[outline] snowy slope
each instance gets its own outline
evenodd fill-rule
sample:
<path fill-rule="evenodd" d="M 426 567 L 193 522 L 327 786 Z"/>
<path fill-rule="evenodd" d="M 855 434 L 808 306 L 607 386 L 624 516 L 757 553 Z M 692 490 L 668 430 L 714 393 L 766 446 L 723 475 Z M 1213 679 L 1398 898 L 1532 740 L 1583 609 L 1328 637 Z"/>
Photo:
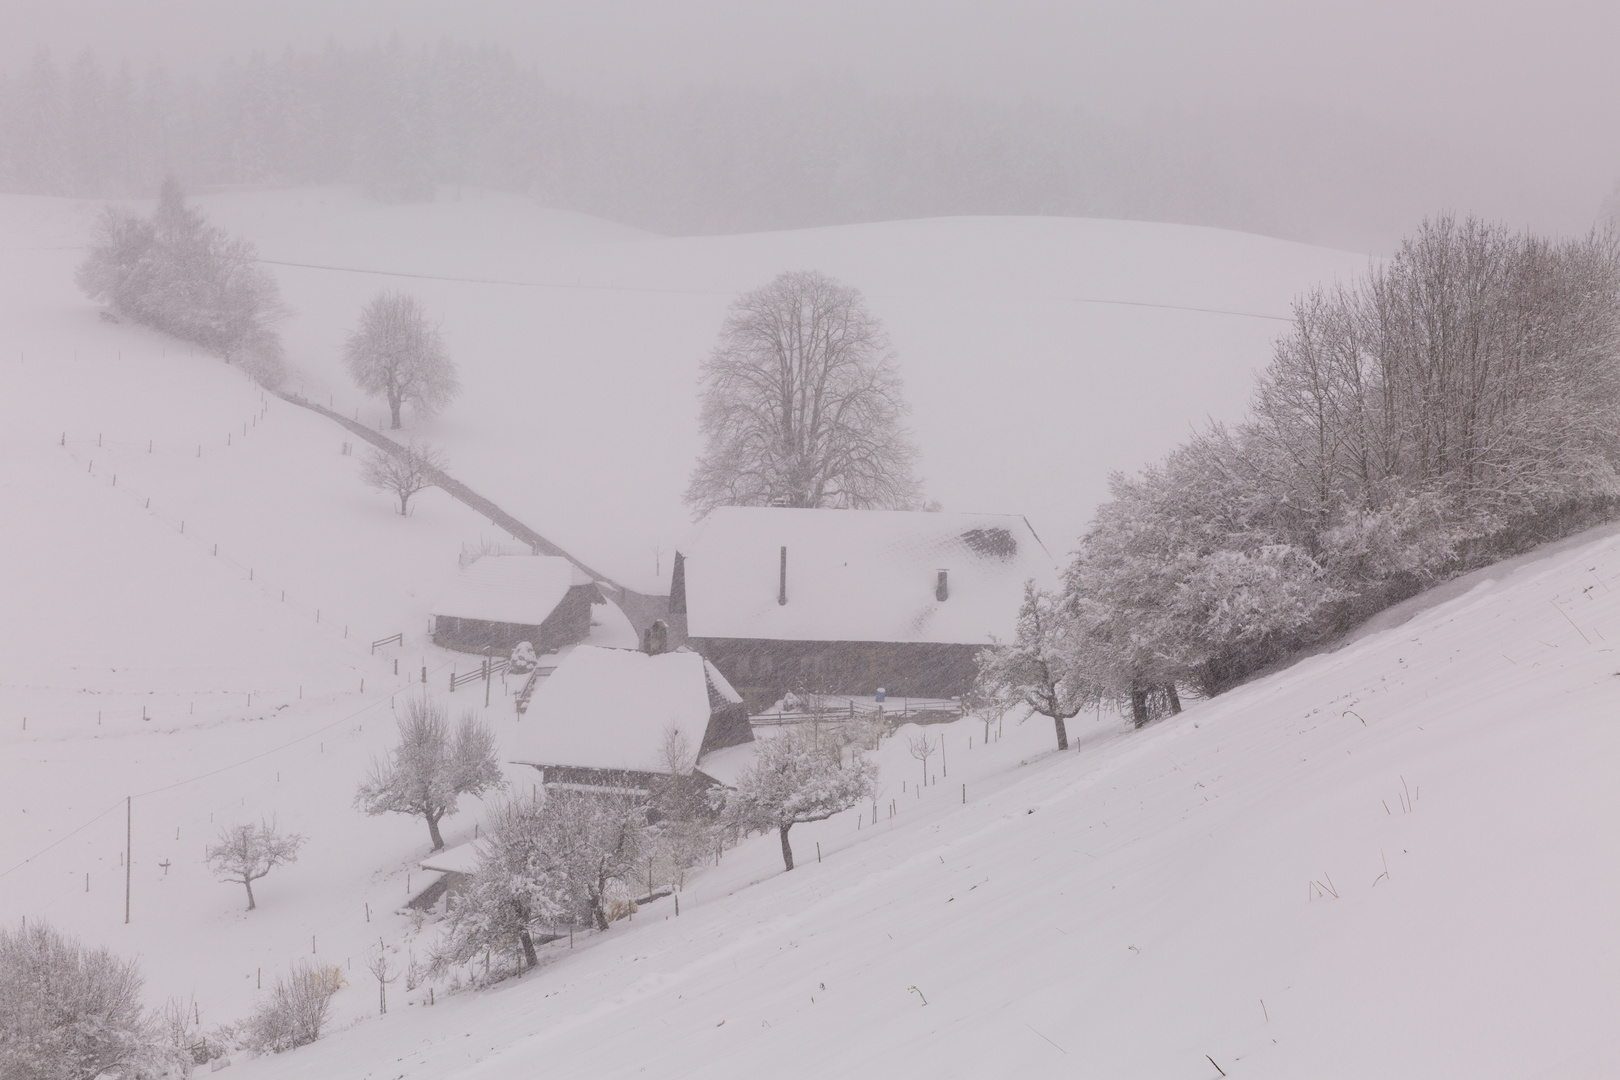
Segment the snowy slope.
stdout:
<path fill-rule="evenodd" d="M 917 766 L 889 744 L 884 781 L 902 813 L 856 831 L 855 812 L 793 831 L 801 868 L 783 875 L 770 836 L 752 840 L 709 874 L 758 883 L 726 893 L 707 877 L 687 895 L 678 920 L 664 901 L 580 950 L 550 945 L 543 970 L 493 991 L 402 1008 L 289 1055 L 244 1063 L 240 1077 L 629 1077 L 653 1069 L 665 1077 L 836 1076 L 1214 1076 L 1275 1077 L 1604 1077 L 1620 1071 L 1612 1022 L 1620 1002 L 1620 927 L 1612 918 L 1620 795 L 1609 775 L 1620 745 L 1612 719 L 1620 622 L 1620 531 L 1608 527 L 1553 555 L 1530 559 L 1411 619 L 1133 734 L 1111 722 L 1081 725 L 1079 753 L 1030 753 L 1051 738 L 1038 719 L 988 747 L 964 748 L 979 726 L 962 721 L 948 731 L 949 773 L 919 799 L 897 788 Z M 1029 760 L 1006 756 L 1014 739 Z"/>
<path fill-rule="evenodd" d="M 475 665 L 425 643 L 432 596 L 455 577 L 463 543 L 508 539 L 483 518 L 437 491 L 422 492 L 409 519 L 394 514 L 391 498 L 363 487 L 336 424 L 264 394 L 233 369 L 139 328 L 103 323 L 71 287 L 81 209 L 60 200 L 3 199 L 0 207 L 0 590 L 0 919 L 46 914 L 65 929 L 142 957 L 154 999 L 193 991 L 217 1020 L 242 1014 L 253 1001 L 256 966 L 276 968 L 315 938 L 323 953 L 341 959 L 372 941 L 406 893 L 408 869 L 426 849 L 426 833 L 411 822 L 362 819 L 349 806 L 355 783 L 392 738 L 392 694 L 428 666 L 439 691 L 454 665 Z M 312 838 L 298 865 L 259 884 L 260 911 L 245 925 L 241 890 L 214 883 L 202 863 L 203 848 L 221 826 L 264 817 Z M 124 796 L 133 794 L 132 922 L 124 926 Z M 490 716 L 512 724 L 511 701 L 495 686 Z M 398 633 L 405 642 L 371 653 L 370 641 Z M 476 686 L 456 699 L 483 708 Z M 363 920 L 367 903 L 380 913 L 377 924 Z"/>
<path fill-rule="evenodd" d="M 695 425 L 698 370 L 734 297 L 785 270 L 816 268 L 860 287 L 890 330 L 911 405 L 927 490 L 949 510 L 1025 514 L 1056 556 L 1070 550 L 1114 469 L 1131 469 L 1163 453 L 1208 416 L 1236 418 L 1297 292 L 1361 269 L 1364 256 L 1213 229 L 1102 220 L 992 218 L 927 220 L 724 237 L 659 238 L 488 193 L 445 189 L 435 205 L 378 207 L 343 189 L 206 193 L 197 202 L 213 219 L 256 240 L 295 312 L 283 328 L 297 374 L 292 385 L 374 423 L 382 409 L 358 396 L 340 366 L 341 344 L 361 305 L 382 288 L 411 290 L 438 316 L 465 385 L 461 398 L 420 432 L 447 447 L 456 475 L 588 562 L 638 588 L 655 589 L 691 520 L 680 499 L 699 445 Z"/>
<path fill-rule="evenodd" d="M 652 1066 L 671 1075 L 1216 1075 L 1204 1054 L 1241 1076 L 1608 1076 L 1620 1071 L 1608 1024 L 1620 1002 L 1620 933 L 1613 924 L 1615 814 L 1610 637 L 1620 637 L 1620 554 L 1607 536 L 1525 564 L 1415 617 L 1141 733 L 1079 722 L 1079 754 L 1052 755 L 1042 721 L 1013 725 L 987 748 L 974 722 L 948 731 L 949 774 L 918 797 L 903 737 L 883 749 L 884 784 L 901 813 L 857 830 L 853 813 L 793 831 L 800 869 L 784 876 L 772 837 L 746 843 L 690 882 L 678 923 L 666 901 L 572 950 L 550 946 L 545 970 L 487 993 L 440 996 L 428 1010 L 399 983 L 386 1019 L 356 964 L 328 1041 L 281 1058 L 236 1064 L 245 1076 L 614 1076 Z M 44 913 L 68 930 L 141 959 L 152 1000 L 196 991 L 207 1023 L 244 1015 L 258 980 L 306 956 L 345 968 L 381 938 L 407 956 L 427 944 L 398 905 L 422 884 L 425 827 L 353 812 L 353 784 L 392 738 L 392 708 L 425 662 L 437 694 L 457 659 L 423 643 L 424 616 L 464 542 L 505 537 L 438 491 L 406 521 L 357 481 L 335 424 L 264 396 L 232 370 L 137 328 L 101 323 L 70 283 L 90 205 L 0 198 L 0 595 L 0 920 Z M 554 538 L 649 578 L 683 527 L 695 372 L 732 295 L 791 265 L 813 265 L 865 287 L 901 350 L 932 490 L 954 509 L 1026 512 L 1056 554 L 1089 512 L 1106 470 L 1161 453 L 1204 410 L 1233 415 L 1280 322 L 1078 298 L 1281 313 L 1289 294 L 1360 259 L 1236 234 L 1116 222 L 942 221 L 673 242 L 503 202 L 495 216 L 456 205 L 303 212 L 305 192 L 209 196 L 209 213 L 251 233 L 279 260 L 530 282 L 504 286 L 277 267 L 296 314 L 285 327 L 297 367 L 345 408 L 336 352 L 351 313 L 380 284 L 408 281 L 442 312 L 469 389 L 426 433 L 449 445 L 454 472 Z M 256 913 L 201 865 L 202 847 L 220 824 L 263 817 L 311 837 L 302 859 L 259 883 Z M 133 919 L 123 924 L 123 795 L 133 794 Z M 518 724 L 498 684 L 485 714 L 507 746 Z M 449 844 L 472 838 L 477 803 L 446 824 Z M 370 655 L 369 640 L 402 630 L 406 646 Z M 447 701 L 485 712 L 476 685 Z"/>

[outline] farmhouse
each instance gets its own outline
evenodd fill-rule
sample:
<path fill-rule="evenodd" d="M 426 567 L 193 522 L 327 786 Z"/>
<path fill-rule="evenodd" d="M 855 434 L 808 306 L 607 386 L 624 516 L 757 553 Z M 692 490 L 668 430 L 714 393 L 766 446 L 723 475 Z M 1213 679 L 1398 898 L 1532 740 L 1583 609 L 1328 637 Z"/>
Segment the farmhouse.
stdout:
<path fill-rule="evenodd" d="M 672 775 L 671 742 L 679 740 L 701 783 L 729 783 L 738 758 L 748 753 L 744 747 L 754 739 L 742 699 L 713 665 L 689 650 L 657 654 L 584 645 L 575 648 L 543 683 L 511 740 L 511 761 L 537 768 L 547 789 L 566 788 L 649 795 Z"/>
<path fill-rule="evenodd" d="M 538 653 L 552 652 L 585 639 L 591 628 L 591 605 L 607 602 L 592 579 L 566 559 L 552 556 L 483 556 L 464 568 L 455 582 L 433 607 L 433 641 L 441 647 L 468 652 L 509 653 L 519 642 L 529 641 Z"/>
<path fill-rule="evenodd" d="M 814 694 L 872 694 L 882 687 L 892 696 L 951 697 L 965 692 L 976 673 L 975 656 L 995 636 L 1005 641 L 1012 636 L 1025 580 L 1052 585 L 1057 572 L 1054 560 L 1022 516 L 929 512 L 723 507 L 708 513 L 690 542 L 675 556 L 669 609 L 675 633 L 710 660 L 757 710 L 789 691 Z"/>

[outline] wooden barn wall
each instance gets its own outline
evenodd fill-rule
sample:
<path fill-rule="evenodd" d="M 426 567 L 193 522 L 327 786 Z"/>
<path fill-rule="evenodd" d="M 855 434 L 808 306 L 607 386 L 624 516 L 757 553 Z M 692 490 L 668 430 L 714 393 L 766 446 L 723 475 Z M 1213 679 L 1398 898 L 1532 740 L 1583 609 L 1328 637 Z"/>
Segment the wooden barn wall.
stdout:
<path fill-rule="evenodd" d="M 577 586 L 570 589 L 551 614 L 539 626 L 467 619 L 449 616 L 435 616 L 433 640 L 439 647 L 482 655 L 487 647 L 494 656 L 508 655 L 520 642 L 529 641 L 539 653 L 554 652 L 563 647 L 584 640 L 590 629 L 592 600 L 596 593 L 594 586 Z"/>
<path fill-rule="evenodd" d="M 969 689 L 976 673 L 975 657 L 982 646 L 962 644 L 871 642 L 817 642 L 744 639 L 691 638 L 689 645 L 713 662 L 756 711 L 787 691 L 871 696 L 881 686 L 890 697 L 956 697 Z"/>

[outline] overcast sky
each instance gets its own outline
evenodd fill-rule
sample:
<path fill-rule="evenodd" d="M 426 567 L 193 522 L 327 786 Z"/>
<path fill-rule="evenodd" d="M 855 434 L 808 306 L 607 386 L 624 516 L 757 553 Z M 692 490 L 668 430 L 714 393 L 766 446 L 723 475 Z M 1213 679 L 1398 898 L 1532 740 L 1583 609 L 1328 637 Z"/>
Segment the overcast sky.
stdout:
<path fill-rule="evenodd" d="M 968 96 L 1039 96 L 1176 137 L 1238 145 L 1256 175 L 1310 173 L 1312 184 L 1387 185 L 1391 204 L 1419 189 L 1423 205 L 1479 210 L 1517 225 L 1570 231 L 1590 223 L 1620 170 L 1620 4 L 1610 2 L 1476 3 L 1147 2 L 1109 4 L 947 0 L 746 0 L 549 2 L 545 0 L 142 0 L 6 0 L 0 63 L 15 72 L 43 45 L 64 61 L 89 46 L 106 59 L 129 58 L 139 68 L 158 55 L 172 68 L 210 70 L 221 58 L 336 41 L 360 47 L 396 32 L 410 45 L 449 37 L 497 42 L 538 65 L 554 84 L 592 93 L 655 93 L 695 82 L 788 86 L 854 79 L 875 90 L 949 90 Z"/>

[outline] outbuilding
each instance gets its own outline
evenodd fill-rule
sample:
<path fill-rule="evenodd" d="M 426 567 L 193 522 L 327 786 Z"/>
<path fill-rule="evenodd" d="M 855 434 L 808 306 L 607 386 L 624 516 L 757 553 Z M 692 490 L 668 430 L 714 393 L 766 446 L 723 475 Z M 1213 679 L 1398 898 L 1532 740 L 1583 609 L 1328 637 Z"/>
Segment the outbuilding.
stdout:
<path fill-rule="evenodd" d="M 464 568 L 456 580 L 433 606 L 433 642 L 442 647 L 465 652 L 506 654 L 525 640 L 539 653 L 553 652 L 584 640 L 591 630 L 591 605 L 607 603 L 596 583 L 567 559 L 554 556 L 483 556 Z"/>

